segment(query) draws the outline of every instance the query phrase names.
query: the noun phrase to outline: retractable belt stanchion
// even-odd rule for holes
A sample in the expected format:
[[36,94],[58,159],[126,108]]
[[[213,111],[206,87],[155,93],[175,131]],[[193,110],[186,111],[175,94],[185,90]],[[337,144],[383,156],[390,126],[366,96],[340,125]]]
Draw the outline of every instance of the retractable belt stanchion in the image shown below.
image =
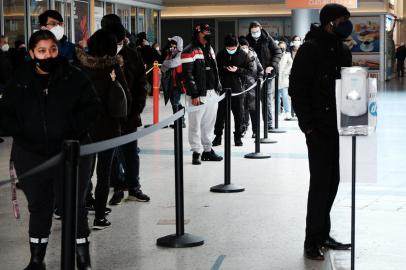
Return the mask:
[[[260,139],[260,143],[267,144],[273,143],[277,143],[277,141],[269,139],[268,136],[268,91],[271,91],[268,89],[269,81],[272,78],[267,75],[265,78],[263,90],[263,103],[262,109],[263,113],[264,133],[264,138]],[[258,112],[260,110],[260,106],[257,107]]]
[[232,92],[230,88],[225,88],[226,95],[225,100],[225,108],[226,112],[225,119],[225,131],[224,154],[224,184],[217,185],[210,188],[210,192],[225,193],[231,193],[242,192],[246,189],[231,183],[231,106]]
[[356,189],[356,136],[352,136],[352,195],[351,216],[351,270],[355,270],[355,207],[356,199],[355,201]]
[[[175,121],[174,126],[175,162],[175,189],[176,211],[176,234],[173,234],[157,239],[157,245],[164,247],[180,248],[191,247],[199,246],[204,244],[204,240],[200,237],[184,233],[184,201],[183,178],[183,141],[182,130],[183,116]],[[178,104],[177,111],[179,110]]]
[[256,121],[255,126],[256,124],[255,148],[255,152],[253,153],[247,154],[243,157],[253,159],[264,159],[272,157],[268,154],[262,153],[260,151],[260,132],[261,122],[260,124],[261,118],[260,103],[261,95],[260,97],[261,91],[261,80],[257,80],[256,92],[255,107],[256,117]]
[[280,105],[279,90],[279,77],[278,73],[276,73],[275,80],[275,113],[274,117],[275,121],[274,125],[274,129],[273,129],[268,132],[273,133],[284,133],[287,131],[281,130],[279,128],[279,119],[278,121]]
[[75,268],[76,233],[77,217],[77,209],[78,205],[77,201],[78,197],[77,191],[77,187],[79,172],[80,145],[78,141],[69,140],[64,142],[63,147],[64,161],[63,170],[64,174],[63,193],[62,231],[61,260],[61,270],[74,270]]
[[153,65],[153,124],[157,124],[159,121],[159,83],[160,79],[159,72],[159,65],[157,61],[155,61]]

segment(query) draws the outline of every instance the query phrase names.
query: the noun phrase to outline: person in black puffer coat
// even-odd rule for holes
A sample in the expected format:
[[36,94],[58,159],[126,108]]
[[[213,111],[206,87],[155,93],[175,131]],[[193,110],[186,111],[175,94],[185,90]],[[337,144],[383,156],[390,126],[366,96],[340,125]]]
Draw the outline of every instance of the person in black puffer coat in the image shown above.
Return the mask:
[[[7,86],[3,97],[0,101],[0,124],[4,127],[6,134],[13,137],[12,155],[15,163],[16,172],[19,176],[44,162],[62,151],[62,143],[66,140],[79,140],[81,144],[89,142],[89,130],[97,118],[101,108],[99,100],[89,79],[77,68],[72,66],[62,57],[58,55],[57,39],[51,32],[46,30],[39,30],[31,36],[29,44],[29,52],[32,60],[18,69]],[[39,269],[45,269],[44,259],[51,227],[55,200],[61,201],[63,170],[62,163],[54,167],[39,173],[20,179],[20,185],[27,198],[30,215],[29,228],[31,259],[26,270]],[[85,196],[90,174],[92,161],[90,156],[80,157],[78,188],[77,237],[77,269],[84,270],[91,270],[89,251],[89,230],[85,205]]]
[[[255,51],[265,71],[265,74],[269,76],[270,75],[277,73],[280,60],[282,56],[282,52],[273,39],[265,29],[263,29],[260,23],[254,20],[249,27],[249,33],[246,38],[250,45]],[[273,103],[271,90],[272,80],[267,80],[263,87],[268,89],[267,94],[267,103],[268,107],[263,109],[263,114],[267,113],[268,121],[268,130],[273,130],[273,122],[272,109]]]
[[[233,93],[241,93],[243,90],[244,81],[246,76],[252,72],[253,68],[253,63],[249,58],[247,53],[240,49],[238,39],[233,35],[230,34],[226,36],[224,43],[225,48],[217,54],[217,58],[221,83],[224,91],[225,88],[230,88]],[[243,95],[232,97],[232,102],[231,109],[233,113],[235,125],[235,129],[234,136],[235,146],[242,146],[243,144],[241,140],[242,132],[243,131],[242,126],[244,109],[243,104]],[[225,100],[221,100],[219,104],[214,132],[216,136],[213,142],[213,146],[221,145],[221,139],[224,127],[225,113]]]
[[297,115],[300,128],[305,135],[308,149],[310,176],[310,183],[307,208],[305,248],[305,256],[310,259],[323,260],[325,255],[321,252],[322,247],[334,249],[349,249],[351,245],[339,243],[329,236],[331,227],[330,212],[338,189],[340,176],[339,165],[339,138],[337,126],[335,84],[336,80],[341,78],[341,68],[351,66],[351,54],[348,48],[343,44],[343,40],[351,34],[353,28],[350,19],[350,13],[344,6],[336,4],[328,4],[321,10],[320,15],[321,26],[313,26],[305,38],[305,42],[299,49],[293,63],[290,78],[289,93],[292,99],[292,104]]

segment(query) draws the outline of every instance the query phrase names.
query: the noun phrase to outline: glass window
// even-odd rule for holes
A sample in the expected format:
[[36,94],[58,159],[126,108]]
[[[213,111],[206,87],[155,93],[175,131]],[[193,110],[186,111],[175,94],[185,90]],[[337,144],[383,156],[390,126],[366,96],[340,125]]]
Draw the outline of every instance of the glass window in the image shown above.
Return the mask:
[[25,10],[24,4],[24,0],[3,0],[4,22],[4,34],[9,37],[9,43],[14,45],[14,41],[18,39],[25,40],[24,16]]
[[141,8],[138,8],[137,11],[137,21],[138,33],[146,31],[145,30],[144,28],[145,24],[145,9]]
[[131,31],[130,20],[130,8],[129,6],[121,5],[117,5],[117,10],[116,14],[120,17],[122,23],[126,30]]
[[42,13],[48,9],[47,1],[43,1],[31,0],[30,11],[31,32],[32,33],[39,30],[40,28],[38,16]]
[[131,31],[132,33],[136,33],[138,29],[137,26],[137,9],[135,7],[131,7]]
[[147,40],[154,44],[155,41],[155,37],[153,29],[154,29],[154,25],[153,10],[151,9],[146,9],[145,12],[145,28],[147,36]]
[[74,42],[78,43],[82,41],[86,41],[89,37],[89,3],[84,1],[75,1],[74,4],[74,29],[75,33],[74,38],[75,36]]
[[68,37],[68,40],[72,40],[72,4],[69,2],[64,2],[56,1],[55,4],[55,9],[63,16],[64,22],[65,35]]
[[105,3],[106,7],[106,14],[113,14],[114,12],[114,4],[107,2]]
[[104,2],[102,1],[98,1],[96,0],[94,3],[94,21],[95,19],[94,31],[96,31],[99,29],[101,29],[101,21],[104,15]]
[[155,35],[155,41],[158,42],[159,28],[159,11],[157,11],[155,10],[153,14],[154,18],[153,19],[154,23],[154,27],[153,27]]

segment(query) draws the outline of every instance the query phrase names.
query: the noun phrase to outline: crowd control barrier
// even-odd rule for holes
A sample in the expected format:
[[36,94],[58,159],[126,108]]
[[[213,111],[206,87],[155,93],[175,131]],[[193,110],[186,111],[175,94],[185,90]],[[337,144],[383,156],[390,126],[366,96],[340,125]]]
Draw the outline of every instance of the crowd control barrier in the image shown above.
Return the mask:
[[[275,78],[276,77],[272,76],[267,75],[265,78],[263,90],[262,92],[263,96],[263,103],[262,110],[263,114],[264,132],[264,136],[260,141],[260,143],[266,144],[277,143],[277,141],[269,139],[268,136],[268,132],[270,132],[268,129],[268,91],[270,91],[269,86],[271,80]],[[260,111],[259,110],[260,106],[256,107],[256,110]]]

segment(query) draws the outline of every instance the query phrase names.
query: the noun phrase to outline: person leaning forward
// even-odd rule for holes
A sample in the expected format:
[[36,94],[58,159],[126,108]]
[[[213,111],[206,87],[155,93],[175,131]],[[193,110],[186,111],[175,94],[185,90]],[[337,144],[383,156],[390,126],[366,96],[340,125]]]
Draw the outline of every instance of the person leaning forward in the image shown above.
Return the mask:
[[337,128],[335,90],[335,80],[340,78],[341,67],[351,66],[351,54],[342,41],[351,34],[353,27],[349,19],[350,13],[344,6],[336,4],[329,4],[324,6],[320,13],[321,26],[313,25],[305,39],[305,43],[300,47],[294,60],[290,78],[289,94],[291,95],[293,106],[298,118],[300,128],[305,135],[308,149],[310,176],[310,184],[308,196],[306,227],[306,235],[304,245],[304,253],[307,258],[315,260],[325,260],[321,247],[344,250],[350,248],[351,244],[343,244],[336,241],[330,236],[331,225],[330,212],[338,189],[339,181],[339,137]]

